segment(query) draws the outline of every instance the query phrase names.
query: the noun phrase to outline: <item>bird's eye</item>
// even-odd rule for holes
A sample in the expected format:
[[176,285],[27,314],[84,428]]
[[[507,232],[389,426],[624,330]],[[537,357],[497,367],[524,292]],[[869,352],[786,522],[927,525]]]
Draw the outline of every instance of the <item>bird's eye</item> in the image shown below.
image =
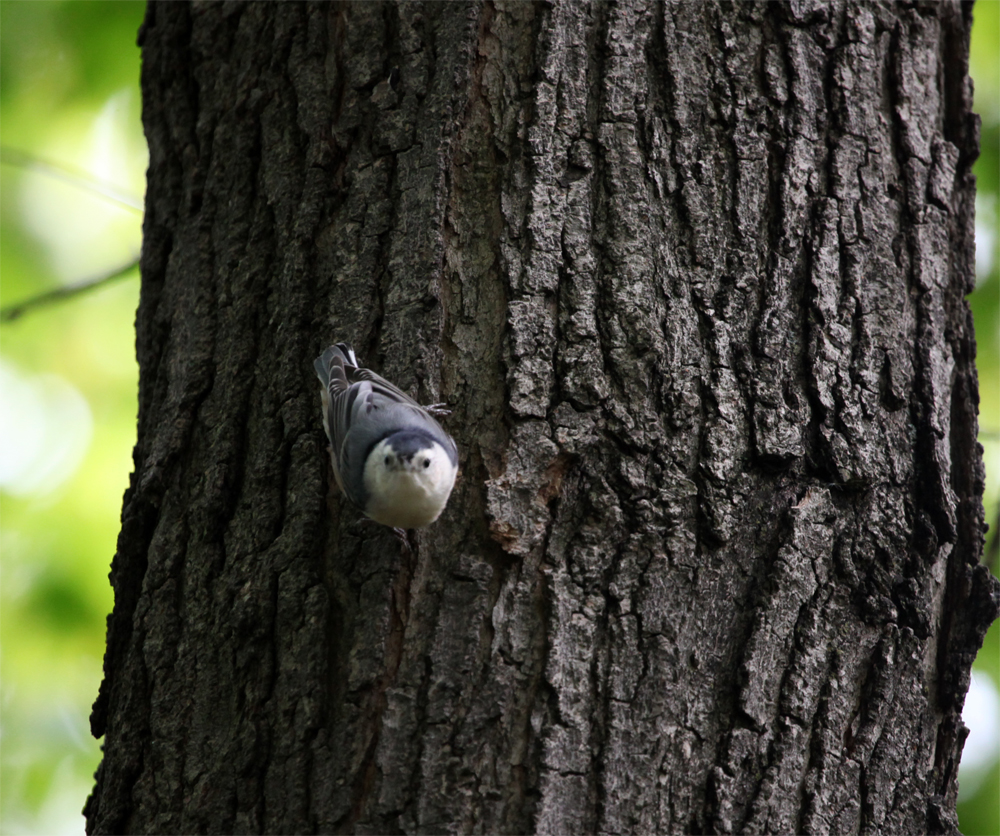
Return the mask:
[[387,466],[391,464],[391,456],[387,455],[384,460],[385,465]]
[[423,466],[426,470],[430,465],[430,460],[425,458],[423,461]]

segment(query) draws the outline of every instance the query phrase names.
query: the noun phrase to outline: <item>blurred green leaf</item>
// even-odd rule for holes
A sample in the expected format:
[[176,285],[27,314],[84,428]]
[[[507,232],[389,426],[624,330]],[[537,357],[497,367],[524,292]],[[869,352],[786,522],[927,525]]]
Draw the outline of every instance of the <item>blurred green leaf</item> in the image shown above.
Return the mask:
[[1000,787],[1000,761],[998,761],[983,781],[978,792],[970,798],[958,803],[959,828],[965,836],[994,836],[1000,832],[1000,803],[998,803],[998,787]]
[[[977,345],[977,363],[980,386],[980,440],[984,447],[987,476],[984,500],[986,519],[992,529],[988,534],[985,554],[987,558],[996,551],[1000,516],[1000,235],[998,231],[1000,176],[1000,4],[994,0],[979,0],[973,7],[974,20],[970,52],[970,70],[975,84],[975,108],[982,116],[981,151],[973,169],[977,177],[977,264],[977,288],[969,299],[975,322]],[[976,794],[961,801],[958,806],[959,828],[967,835],[1000,833],[1000,762],[995,762],[989,775],[982,781]],[[986,674],[1000,689],[1000,627],[995,623],[989,630],[974,666],[978,674]],[[967,724],[974,726],[975,718],[965,717]],[[981,272],[983,263],[991,265],[986,272]],[[998,566],[991,567],[996,575]]]
[[[0,833],[83,833],[82,809],[100,756],[99,743],[90,736],[87,717],[100,682],[106,616],[113,602],[107,576],[116,541],[122,494],[128,483],[135,432],[137,370],[134,358],[134,317],[138,294],[137,270],[132,277],[3,326],[2,361],[29,382],[36,375],[54,375],[81,393],[88,403],[94,426],[83,460],[67,481],[41,493],[0,493],[0,649],[3,746],[0,750]],[[137,31],[145,12],[144,2],[0,2],[0,122],[3,145],[83,170],[141,199],[144,192],[145,147],[139,116]],[[136,213],[51,176],[11,162],[9,154],[0,169],[0,304],[5,305],[121,265],[138,249],[140,220]]]

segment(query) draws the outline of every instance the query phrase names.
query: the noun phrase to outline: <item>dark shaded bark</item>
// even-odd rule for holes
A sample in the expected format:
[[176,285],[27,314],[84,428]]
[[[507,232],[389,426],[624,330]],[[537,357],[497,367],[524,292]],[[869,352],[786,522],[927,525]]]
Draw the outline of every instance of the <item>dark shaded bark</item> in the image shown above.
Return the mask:
[[[965,734],[960,717],[972,659],[998,607],[997,584],[978,561],[983,535],[974,333],[965,299],[973,280],[973,162],[979,142],[966,69],[970,9],[956,4],[557,3],[151,4],[142,32],[144,117],[151,154],[137,337],[140,383],[135,473],[124,501],[103,685],[91,721],[106,751],[87,810],[89,832],[955,832],[956,768]],[[390,531],[361,524],[331,483],[312,361],[324,345],[349,339],[362,359],[425,402],[449,401],[463,472],[446,514],[403,555]]]

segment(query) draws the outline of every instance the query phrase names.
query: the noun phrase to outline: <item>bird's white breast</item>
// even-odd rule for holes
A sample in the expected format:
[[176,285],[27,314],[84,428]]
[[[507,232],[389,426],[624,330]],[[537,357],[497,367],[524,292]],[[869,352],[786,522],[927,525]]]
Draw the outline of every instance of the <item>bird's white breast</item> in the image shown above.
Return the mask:
[[[392,465],[386,465],[385,458],[394,455],[387,440],[378,444],[369,455],[364,469],[364,484],[367,495],[365,514],[376,522],[398,528],[416,528],[425,526],[437,519],[448,501],[457,473],[444,449],[435,443],[427,449],[414,454],[411,461],[404,464],[395,460]],[[427,467],[422,466],[423,460],[430,460]]]

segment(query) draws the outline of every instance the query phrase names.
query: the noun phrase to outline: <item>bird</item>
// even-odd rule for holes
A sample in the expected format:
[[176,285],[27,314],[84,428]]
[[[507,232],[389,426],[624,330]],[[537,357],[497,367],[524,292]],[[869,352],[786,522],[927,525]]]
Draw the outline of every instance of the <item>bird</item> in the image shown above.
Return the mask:
[[447,503],[458,473],[458,449],[453,439],[434,417],[449,414],[442,403],[424,407],[387,380],[359,364],[349,343],[337,343],[326,348],[313,364],[321,385],[323,417],[335,479],[342,493],[371,520],[392,528],[407,546],[406,529],[425,527],[439,518]]

